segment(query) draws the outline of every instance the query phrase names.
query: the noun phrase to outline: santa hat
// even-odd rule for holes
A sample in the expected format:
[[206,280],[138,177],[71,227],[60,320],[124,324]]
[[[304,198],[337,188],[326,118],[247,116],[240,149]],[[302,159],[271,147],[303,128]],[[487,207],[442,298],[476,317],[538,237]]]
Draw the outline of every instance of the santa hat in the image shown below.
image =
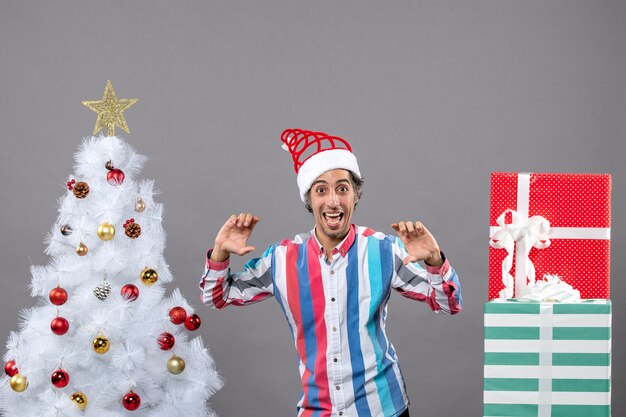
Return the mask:
[[325,134],[326,133],[299,129],[287,129],[281,135],[282,147],[291,153],[294,163],[294,168],[297,175],[297,182],[301,198],[303,202],[308,191],[315,180],[326,171],[337,169],[345,169],[351,171],[360,179],[361,175],[356,158],[352,151],[350,144],[342,138]]

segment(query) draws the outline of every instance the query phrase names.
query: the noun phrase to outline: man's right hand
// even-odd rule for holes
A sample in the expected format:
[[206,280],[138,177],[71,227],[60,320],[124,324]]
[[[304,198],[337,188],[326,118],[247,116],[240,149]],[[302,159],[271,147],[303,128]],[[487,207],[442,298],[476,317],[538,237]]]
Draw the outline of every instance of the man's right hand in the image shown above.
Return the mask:
[[211,261],[220,262],[226,261],[229,257],[230,253],[234,253],[242,256],[254,250],[254,246],[247,246],[246,243],[251,234],[253,229],[260,219],[259,217],[250,213],[242,213],[238,216],[233,214],[222,227],[218,233],[213,250],[210,257]]

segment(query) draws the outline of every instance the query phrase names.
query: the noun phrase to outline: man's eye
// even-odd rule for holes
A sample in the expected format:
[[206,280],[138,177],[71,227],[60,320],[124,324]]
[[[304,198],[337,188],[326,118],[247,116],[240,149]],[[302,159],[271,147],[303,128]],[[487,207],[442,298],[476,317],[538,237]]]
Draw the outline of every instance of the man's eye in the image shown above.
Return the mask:
[[316,193],[323,193],[325,191],[324,188],[318,188],[317,190],[316,188]]
[[348,188],[344,186],[343,187],[339,187],[339,192],[347,192],[348,190]]

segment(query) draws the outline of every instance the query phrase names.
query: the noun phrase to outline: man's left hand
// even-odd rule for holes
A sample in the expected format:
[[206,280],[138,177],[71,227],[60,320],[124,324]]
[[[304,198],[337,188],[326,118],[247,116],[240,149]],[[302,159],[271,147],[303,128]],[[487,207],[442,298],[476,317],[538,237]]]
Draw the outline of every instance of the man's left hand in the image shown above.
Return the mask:
[[428,265],[437,267],[442,265],[443,261],[439,247],[434,237],[421,222],[402,221],[390,225],[397,233],[404,244],[409,255],[402,261],[405,265],[409,263],[424,260]]

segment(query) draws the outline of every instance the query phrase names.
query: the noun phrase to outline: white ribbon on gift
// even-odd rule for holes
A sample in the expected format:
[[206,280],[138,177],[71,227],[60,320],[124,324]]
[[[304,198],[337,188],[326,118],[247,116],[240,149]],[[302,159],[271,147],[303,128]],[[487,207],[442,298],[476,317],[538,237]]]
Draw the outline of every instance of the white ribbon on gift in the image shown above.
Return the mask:
[[[497,249],[505,249],[508,253],[502,264],[502,275],[505,288],[500,293],[501,298],[513,298],[514,280],[510,273],[514,252],[516,256],[515,288],[521,288],[526,285],[527,278],[530,286],[535,283],[535,268],[529,257],[530,250],[534,247],[538,249],[547,248],[550,244],[549,236],[550,222],[541,216],[533,216],[529,218],[513,210],[507,209],[498,217],[497,222],[500,228],[491,236],[490,245]],[[510,212],[512,216],[512,223],[505,224],[505,216]],[[514,248],[517,243],[517,249]]]
[[[502,281],[505,287],[500,293],[500,298],[511,298],[518,295],[530,285],[534,285],[535,279],[535,266],[529,258],[530,250],[534,247],[538,249],[546,249],[550,244],[550,239],[610,239],[610,228],[551,227],[549,221],[541,216],[528,217],[529,211],[530,177],[532,173],[519,173],[517,191],[517,210],[507,209],[497,219],[497,226],[490,226],[490,245],[497,249],[505,249],[508,253],[502,263]],[[510,273],[512,265],[513,253],[515,253],[515,279]],[[512,215],[512,221],[509,225],[505,223],[505,216],[509,211]]]
[[554,327],[553,320],[553,306],[549,303],[542,303],[540,306],[540,335],[539,358],[539,373],[538,396],[538,409],[537,417],[551,417],[552,405],[552,381],[553,377],[552,372],[553,340],[553,331]]

